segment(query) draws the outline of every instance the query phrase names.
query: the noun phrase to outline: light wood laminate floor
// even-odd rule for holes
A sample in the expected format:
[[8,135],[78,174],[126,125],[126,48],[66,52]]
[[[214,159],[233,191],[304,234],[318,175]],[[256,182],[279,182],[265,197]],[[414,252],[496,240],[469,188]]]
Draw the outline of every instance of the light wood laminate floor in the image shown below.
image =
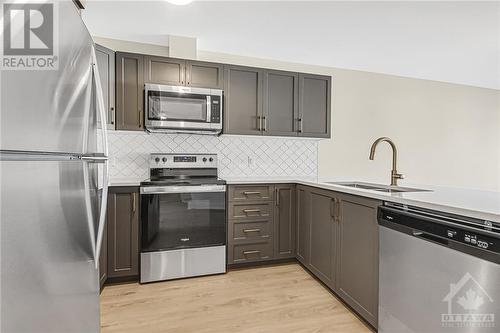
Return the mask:
[[306,272],[299,264],[292,263],[280,265],[233,270],[224,275],[219,275],[153,283],[141,285],[136,283],[106,286],[101,295],[101,320],[102,332],[120,332],[209,333],[242,332],[246,333],[341,332],[365,333],[371,331],[323,286]]

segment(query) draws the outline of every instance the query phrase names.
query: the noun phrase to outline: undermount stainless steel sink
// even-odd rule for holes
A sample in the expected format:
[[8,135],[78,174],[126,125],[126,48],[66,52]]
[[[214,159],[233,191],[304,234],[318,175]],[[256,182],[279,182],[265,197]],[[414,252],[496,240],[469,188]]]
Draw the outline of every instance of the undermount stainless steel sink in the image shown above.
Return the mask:
[[360,182],[328,182],[326,183],[337,185],[350,187],[363,189],[376,191],[380,192],[393,193],[416,192],[422,192],[429,191],[431,190],[413,188],[397,186],[390,186],[379,184],[368,183]]

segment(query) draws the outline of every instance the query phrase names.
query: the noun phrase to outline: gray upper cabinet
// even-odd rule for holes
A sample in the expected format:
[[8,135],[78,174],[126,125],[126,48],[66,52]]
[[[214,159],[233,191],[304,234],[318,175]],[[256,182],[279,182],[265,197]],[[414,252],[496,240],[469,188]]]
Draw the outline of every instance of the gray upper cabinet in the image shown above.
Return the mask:
[[297,212],[296,231],[296,257],[304,266],[308,267],[309,259],[309,255],[311,239],[310,234],[310,227],[311,193],[308,188],[300,185],[298,185],[296,191]]
[[224,89],[225,93],[224,120],[224,133],[229,134],[260,135],[262,132],[262,95],[263,73],[262,69],[237,66],[228,65],[224,67]]
[[186,61],[186,86],[219,89],[223,89],[223,65],[221,64],[205,62],[193,61]]
[[372,325],[377,328],[378,308],[378,236],[377,207],[382,203],[376,200],[343,194],[339,194],[339,208],[340,212],[339,221],[339,241],[337,291],[340,296]]
[[149,83],[164,84],[168,85],[185,86],[219,89],[223,89],[223,65],[215,63],[188,60],[164,57],[152,56],[145,56],[144,71],[145,76],[144,80]]
[[295,228],[296,224],[295,219],[296,209],[295,200],[296,202],[295,185],[275,185],[275,208],[274,225],[275,229],[274,234],[274,256],[276,259],[295,258]]
[[117,52],[116,55],[116,130],[143,130],[144,80],[144,56],[136,54]]
[[307,137],[322,137],[329,138],[331,130],[331,77],[311,74],[299,74],[299,115],[298,119],[299,123],[299,135]]
[[110,189],[108,200],[107,216],[108,230],[108,259],[107,257],[108,266],[107,273],[109,278],[115,278],[134,277],[139,274],[139,194],[137,188],[119,187],[115,187]]
[[176,59],[164,57],[149,56],[145,56],[144,69],[144,75],[145,73],[144,81],[150,83],[173,85],[184,85],[186,79],[185,74],[186,61],[181,59]]
[[264,73],[263,90],[263,125],[262,130],[264,135],[289,136],[297,136],[298,132],[298,73],[281,71],[266,70]]
[[336,229],[334,211],[333,207],[334,199],[329,191],[317,189],[312,189],[310,196],[310,236],[311,240],[310,245],[310,255],[309,268],[317,277],[330,287],[334,289],[335,285],[335,277]]
[[107,111],[107,129],[115,129],[115,52],[112,50],[96,44],[96,50],[97,66],[99,71],[99,75],[103,92],[104,103]]

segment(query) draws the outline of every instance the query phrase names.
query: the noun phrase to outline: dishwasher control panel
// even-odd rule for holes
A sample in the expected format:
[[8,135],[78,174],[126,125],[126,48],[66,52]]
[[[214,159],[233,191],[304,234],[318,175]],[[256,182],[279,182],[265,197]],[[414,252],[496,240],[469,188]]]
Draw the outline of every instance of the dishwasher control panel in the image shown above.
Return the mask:
[[485,224],[481,225],[479,221],[465,220],[459,220],[457,216],[445,215],[432,211],[418,211],[407,208],[401,209],[395,209],[391,207],[379,207],[379,222],[387,223],[393,225],[399,225],[410,228],[410,234],[416,237],[421,238],[446,245],[451,241],[463,244],[467,246],[500,254],[500,231],[497,224]]

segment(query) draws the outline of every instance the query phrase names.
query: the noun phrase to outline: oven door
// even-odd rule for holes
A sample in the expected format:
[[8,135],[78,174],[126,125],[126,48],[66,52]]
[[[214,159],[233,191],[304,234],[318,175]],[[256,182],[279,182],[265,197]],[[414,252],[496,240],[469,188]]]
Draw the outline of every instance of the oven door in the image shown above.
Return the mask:
[[141,187],[141,203],[142,207],[141,214],[141,252],[148,252],[183,249],[218,246],[226,244],[226,212],[225,199],[226,185],[202,185],[200,186],[183,186]]

